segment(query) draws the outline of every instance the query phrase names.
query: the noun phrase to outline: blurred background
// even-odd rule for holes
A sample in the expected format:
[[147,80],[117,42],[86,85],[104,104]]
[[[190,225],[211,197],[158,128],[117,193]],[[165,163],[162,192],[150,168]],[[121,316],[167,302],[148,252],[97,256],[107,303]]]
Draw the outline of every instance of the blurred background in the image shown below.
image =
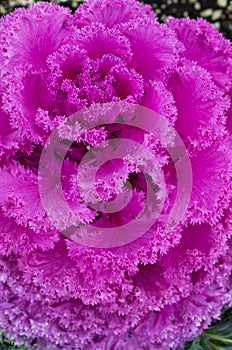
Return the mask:
[[[216,28],[222,32],[227,38],[232,40],[232,0],[154,0],[139,0],[142,2],[151,5],[161,21],[164,21],[168,16],[179,17],[186,17],[195,18],[200,17],[205,18],[209,21],[214,24]],[[17,7],[28,6],[29,4],[39,2],[38,0],[0,0],[0,15],[3,15],[11,11]],[[50,0],[47,2],[54,2],[64,6],[68,6],[74,11],[80,3],[85,2],[82,0]]]

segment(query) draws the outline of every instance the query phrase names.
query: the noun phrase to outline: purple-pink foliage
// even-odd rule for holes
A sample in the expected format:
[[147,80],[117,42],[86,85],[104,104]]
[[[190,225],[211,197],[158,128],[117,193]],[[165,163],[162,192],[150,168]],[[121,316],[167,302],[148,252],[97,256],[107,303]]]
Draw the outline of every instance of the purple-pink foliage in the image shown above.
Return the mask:
[[[0,20],[0,95],[1,99],[0,124],[0,328],[5,329],[10,337],[35,339],[40,349],[55,349],[134,350],[180,348],[207,327],[214,318],[218,318],[223,305],[232,303],[231,271],[232,267],[231,247],[232,243],[232,106],[232,44],[203,19],[169,19],[163,24],[159,24],[150,7],[133,0],[89,0],[71,15],[70,10],[51,3],[32,5],[27,9],[18,9]],[[165,117],[175,128],[184,141],[191,160],[193,172],[193,188],[190,202],[184,217],[175,229],[166,236],[159,220],[139,239],[120,248],[100,249],[85,247],[62,236],[48,220],[39,195],[37,174],[40,155],[48,136],[68,116],[92,104],[123,101],[148,107]],[[75,192],[77,164],[86,152],[87,148],[116,133],[118,137],[129,131],[113,127],[87,132],[77,146],[71,149],[63,164],[65,194],[83,224],[91,222],[106,224],[107,219],[88,207]],[[132,203],[124,216],[116,219],[121,222],[138,214],[144,202],[144,179],[132,168],[123,166],[119,161],[98,174],[107,190],[101,192],[102,198],[109,199],[122,189],[117,177],[110,181],[114,168],[124,181],[130,178],[133,188]],[[172,204],[176,182],[174,165],[165,150],[132,129],[131,137],[145,143],[157,158],[164,174],[168,192],[166,207]]]

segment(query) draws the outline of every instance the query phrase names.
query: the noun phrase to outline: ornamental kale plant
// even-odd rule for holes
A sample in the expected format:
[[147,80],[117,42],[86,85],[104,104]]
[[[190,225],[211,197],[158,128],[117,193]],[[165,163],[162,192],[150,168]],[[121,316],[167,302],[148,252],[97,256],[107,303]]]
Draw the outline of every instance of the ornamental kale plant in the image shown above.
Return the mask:
[[[82,349],[111,350],[179,349],[209,326],[212,320],[218,318],[223,305],[232,305],[232,286],[231,281],[232,259],[231,249],[232,243],[232,46],[213,26],[202,19],[195,20],[170,18],[163,25],[158,22],[151,8],[133,0],[89,0],[78,8],[72,16],[69,9],[45,2],[15,11],[0,20],[0,109],[0,328],[19,343],[26,337],[33,346],[40,349]],[[88,227],[104,232],[104,236],[89,235]],[[62,199],[73,212],[66,217]],[[178,198],[180,211],[171,212]],[[133,227],[125,232],[121,228],[130,223]],[[171,214],[172,224],[168,230],[166,224]],[[42,161],[48,154],[47,163]],[[56,135],[56,142],[50,135]]]

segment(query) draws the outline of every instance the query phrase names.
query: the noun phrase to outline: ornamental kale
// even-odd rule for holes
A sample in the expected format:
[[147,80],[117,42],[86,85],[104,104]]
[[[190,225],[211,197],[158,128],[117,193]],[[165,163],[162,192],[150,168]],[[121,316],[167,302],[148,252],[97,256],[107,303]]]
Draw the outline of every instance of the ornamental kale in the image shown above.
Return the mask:
[[[171,18],[161,25],[150,7],[133,0],[88,0],[72,15],[69,9],[45,2],[16,10],[0,20],[0,247],[0,328],[6,330],[8,337],[17,338],[18,344],[25,336],[40,349],[89,349],[104,350],[181,349],[184,343],[201,333],[218,316],[223,305],[232,305],[232,287],[231,283],[232,261],[232,106],[232,46],[213,26],[202,19],[195,20]],[[103,228],[110,236],[110,229],[124,226],[145,213],[148,221],[154,215],[153,223],[146,230],[142,220],[136,227],[145,231],[122,244],[88,245],[72,238],[72,219],[59,214],[62,210],[54,170],[62,159],[61,185],[65,199],[74,214],[79,235],[84,237],[87,227]],[[178,196],[178,183],[177,168],[179,164],[182,176],[191,175],[191,194],[187,206],[174,227],[167,232],[164,224]],[[46,190],[51,211],[46,210],[46,204],[39,187],[40,161],[49,137],[58,131],[60,140],[51,156],[52,170],[48,173]],[[150,133],[132,124],[131,109],[125,117],[111,113],[115,105],[133,109],[140,105],[142,111],[151,111],[162,117],[153,125],[147,122],[145,112],[143,121],[150,129]],[[186,174],[181,157],[173,160],[168,151],[168,145],[175,143],[179,134],[191,164],[191,174]],[[120,159],[114,151],[113,139],[118,141],[130,139],[142,146],[129,153],[129,140],[121,144],[125,155]],[[101,107],[109,118],[90,129],[81,123],[94,119]],[[94,173],[97,147],[108,150],[108,158]],[[146,207],[149,188],[153,190],[156,206],[163,205],[155,219],[155,208],[149,203],[150,212]],[[103,203],[113,204],[116,198],[120,199],[115,208],[127,201],[123,209],[103,211]],[[86,166],[78,172],[82,160],[92,150]],[[162,137],[158,141],[153,132],[161,124]],[[75,123],[70,116],[83,112],[82,119]],[[71,139],[75,139],[67,152],[63,150]],[[182,195],[183,202],[188,189],[185,184]],[[55,220],[62,221],[62,229],[58,229]],[[155,166],[149,158],[151,154],[156,160]],[[78,179],[83,183],[78,189]]]

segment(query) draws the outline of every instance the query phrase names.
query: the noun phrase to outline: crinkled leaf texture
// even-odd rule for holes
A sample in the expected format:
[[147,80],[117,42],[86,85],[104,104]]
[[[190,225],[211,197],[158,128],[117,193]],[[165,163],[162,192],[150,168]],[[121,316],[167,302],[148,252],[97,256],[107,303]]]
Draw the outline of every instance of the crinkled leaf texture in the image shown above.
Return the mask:
[[[5,329],[9,337],[35,339],[39,349],[91,349],[98,350],[181,349],[184,343],[196,336],[220,315],[221,306],[232,303],[231,271],[232,267],[231,247],[232,243],[232,106],[232,45],[205,20],[169,19],[163,25],[159,24],[151,8],[133,0],[87,0],[72,16],[69,10],[54,4],[43,2],[25,9],[18,9],[0,20],[0,97],[1,101],[0,118],[0,328]],[[89,106],[123,101],[148,107],[168,120],[182,137],[191,160],[193,175],[192,195],[184,217],[174,230],[166,234],[162,222],[158,220],[143,236],[123,246],[107,249],[88,248],[62,236],[51,223],[42,205],[38,188],[38,168],[41,152],[50,133],[71,114]],[[88,222],[103,228],[126,223],[143,211],[146,191],[145,179],[136,166],[146,161],[145,154],[140,154],[132,161],[128,158],[107,163],[97,172],[96,187],[99,200],[110,201],[123,191],[124,182],[130,181],[132,188],[131,200],[125,208],[109,218],[90,207],[78,190],[76,172],[80,161],[88,149],[111,137],[130,137],[151,151],[156,158],[165,178],[167,196],[161,218],[166,216],[175,199],[176,189],[176,177],[174,165],[165,149],[150,136],[126,126],[114,124],[88,131],[77,129],[78,138],[67,154],[62,169],[62,184],[65,197],[83,229]],[[88,178],[92,170],[91,163],[86,172],[84,187],[86,197],[91,201],[92,193],[88,185]],[[55,187],[47,190],[53,191],[54,211],[57,205]],[[151,174],[151,181],[155,182],[156,174]]]

